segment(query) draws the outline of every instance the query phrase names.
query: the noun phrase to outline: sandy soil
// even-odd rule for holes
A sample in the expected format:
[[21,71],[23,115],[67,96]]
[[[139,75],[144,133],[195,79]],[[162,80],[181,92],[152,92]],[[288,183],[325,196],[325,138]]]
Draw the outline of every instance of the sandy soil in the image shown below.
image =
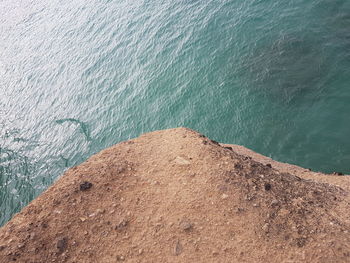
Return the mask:
[[84,163],[67,171],[57,182],[20,212],[0,230],[0,262],[186,262],[350,262],[350,185],[348,176],[326,175],[312,172],[296,166],[279,163],[238,145],[221,145],[194,131],[184,128],[178,128],[145,134],[135,139],[120,143],[93,156]]

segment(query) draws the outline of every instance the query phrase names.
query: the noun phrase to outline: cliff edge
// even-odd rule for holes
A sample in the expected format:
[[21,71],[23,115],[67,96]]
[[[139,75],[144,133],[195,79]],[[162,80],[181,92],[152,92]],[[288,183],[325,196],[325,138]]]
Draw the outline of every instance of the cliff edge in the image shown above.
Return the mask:
[[334,176],[315,173],[299,167],[276,162],[240,146],[219,144],[194,131],[184,128],[178,128],[145,134],[135,139],[120,143],[98,153],[79,166],[71,168],[53,185],[8,222],[0,231],[0,262],[183,262],[350,262],[350,185],[348,176]]

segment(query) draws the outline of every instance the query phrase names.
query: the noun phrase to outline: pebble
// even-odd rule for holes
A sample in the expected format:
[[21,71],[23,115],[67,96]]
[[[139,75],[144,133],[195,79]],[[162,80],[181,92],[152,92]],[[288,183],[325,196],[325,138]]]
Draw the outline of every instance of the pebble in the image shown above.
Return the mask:
[[222,194],[221,198],[223,199],[227,199],[228,197],[228,195],[226,194]]
[[86,181],[80,184],[80,191],[85,191],[91,188],[92,187],[92,183]]
[[125,257],[121,255],[118,255],[117,257],[117,261],[124,261],[125,259]]
[[193,226],[190,222],[186,221],[185,221],[180,224],[181,228],[185,231],[190,231],[193,227]]
[[177,256],[181,254],[183,249],[181,243],[180,245],[180,241],[177,241],[174,248],[174,254]]
[[241,207],[237,208],[236,212],[237,210],[237,213],[244,212],[244,208],[239,208]]
[[103,209],[97,209],[95,213],[97,214],[101,214],[105,213],[105,210]]
[[128,223],[128,221],[124,219],[123,219],[116,225],[115,230],[121,230],[127,227]]
[[269,224],[267,223],[262,226],[262,230],[265,230],[263,231],[268,232],[269,228]]
[[267,191],[271,190],[272,187],[270,183],[266,183],[264,186],[265,190]]
[[345,175],[341,172],[333,172],[333,175],[337,175],[340,176]]
[[273,206],[277,206],[279,203],[279,201],[277,200],[273,200],[270,205],[273,207]]
[[29,239],[30,237],[30,241],[31,240],[35,239],[36,235],[33,231],[30,235]]
[[57,247],[60,253],[63,253],[66,249],[68,244],[68,240],[67,237],[65,237],[63,238],[58,240],[57,243],[56,247]]
[[22,244],[19,244],[17,247],[20,249],[24,247],[26,245]]
[[178,155],[175,159],[175,162],[181,165],[187,165],[191,164],[190,161],[187,160],[179,156]]

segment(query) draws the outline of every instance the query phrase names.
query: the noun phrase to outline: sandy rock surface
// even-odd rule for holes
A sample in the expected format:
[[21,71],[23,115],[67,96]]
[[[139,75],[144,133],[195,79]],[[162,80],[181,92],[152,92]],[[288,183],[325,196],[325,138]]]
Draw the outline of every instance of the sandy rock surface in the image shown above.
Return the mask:
[[350,185],[348,176],[335,176],[315,173],[296,166],[279,163],[237,145],[222,145],[184,127],[145,134],[135,139],[120,143],[93,156],[81,165],[69,169],[57,182],[20,212],[0,230],[0,262],[183,262],[350,262]]

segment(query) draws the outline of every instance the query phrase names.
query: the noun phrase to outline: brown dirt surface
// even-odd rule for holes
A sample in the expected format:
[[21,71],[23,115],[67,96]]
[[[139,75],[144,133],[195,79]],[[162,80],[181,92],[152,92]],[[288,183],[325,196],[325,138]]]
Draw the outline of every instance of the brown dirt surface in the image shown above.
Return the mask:
[[178,128],[149,133],[106,149],[95,155],[79,166],[71,168],[54,184],[0,229],[0,262],[26,262],[31,263],[66,262],[267,262],[350,262],[350,218],[349,177],[314,173],[296,166],[278,163],[238,145],[222,145],[190,129]]

